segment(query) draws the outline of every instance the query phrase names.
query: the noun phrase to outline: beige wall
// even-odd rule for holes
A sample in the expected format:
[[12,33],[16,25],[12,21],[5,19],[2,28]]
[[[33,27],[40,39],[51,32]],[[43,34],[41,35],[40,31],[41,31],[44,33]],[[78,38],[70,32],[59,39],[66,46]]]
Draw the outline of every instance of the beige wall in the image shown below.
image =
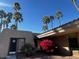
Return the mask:
[[1,33],[0,34],[0,57],[6,57],[6,56],[8,52],[9,46],[10,38],[25,38],[26,39],[26,43],[34,44],[32,43],[34,43],[33,39],[33,35],[32,32],[24,31],[22,31],[10,30],[7,29],[5,30]]

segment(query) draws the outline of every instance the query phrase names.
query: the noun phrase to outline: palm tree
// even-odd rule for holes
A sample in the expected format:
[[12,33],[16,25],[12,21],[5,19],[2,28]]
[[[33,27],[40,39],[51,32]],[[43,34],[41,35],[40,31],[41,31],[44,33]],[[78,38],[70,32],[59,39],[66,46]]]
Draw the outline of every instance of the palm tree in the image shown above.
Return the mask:
[[43,28],[41,28],[45,31],[48,30],[48,25],[50,22],[50,17],[48,16],[44,16],[42,20],[44,25],[43,24]]
[[19,3],[17,2],[15,3],[14,4],[14,10],[19,11],[21,8]]
[[3,29],[4,29],[7,23],[7,22],[6,18],[4,21],[3,19]]
[[54,21],[53,23],[54,19],[54,16],[50,16],[51,28],[53,28],[53,27]]
[[42,28],[45,32],[46,31],[48,30],[48,25],[46,24],[44,24]]
[[17,28],[15,24],[12,24],[11,27],[12,30],[16,30]]
[[50,23],[50,17],[48,16],[44,16],[43,19],[42,19],[44,24],[46,24]]
[[15,12],[13,16],[13,17],[15,20],[15,24],[18,29],[18,22],[22,22],[23,21],[22,14],[19,12]]
[[79,7],[76,1],[77,0],[71,0],[73,3],[76,9],[79,11]]
[[10,11],[8,14],[7,12],[5,19],[3,21],[4,28],[8,28],[9,24],[10,22],[11,24],[12,14]]
[[52,28],[54,16],[44,16],[42,20],[43,20],[43,22],[44,26],[43,24],[44,31],[47,30],[48,30],[48,25],[51,21],[51,26]]
[[[44,16],[42,20],[44,25],[43,27],[44,27],[48,29],[48,24],[50,23],[50,17],[48,16]],[[46,26],[47,26],[47,27],[46,27]]]
[[14,4],[14,9],[15,11],[13,17],[15,20],[15,24],[18,29],[18,23],[23,21],[22,15],[19,11],[21,8],[19,3],[17,2],[15,3]]
[[4,29],[3,19],[6,18],[6,12],[4,10],[0,10],[0,14],[1,24],[0,22],[1,26],[1,30],[3,28]]
[[11,23],[12,15],[14,15],[10,12],[9,11],[6,17],[6,28],[8,28],[8,24]]
[[61,26],[61,21],[59,19],[63,16],[62,12],[61,11],[57,11],[55,17],[56,18],[58,19]]

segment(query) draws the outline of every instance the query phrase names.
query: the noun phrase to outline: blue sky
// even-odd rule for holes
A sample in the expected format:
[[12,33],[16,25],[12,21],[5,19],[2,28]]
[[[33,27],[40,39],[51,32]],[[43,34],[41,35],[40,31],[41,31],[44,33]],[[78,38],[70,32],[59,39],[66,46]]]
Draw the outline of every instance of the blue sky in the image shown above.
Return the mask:
[[[12,11],[10,12],[15,11],[11,8],[14,7],[11,5],[15,2],[19,2],[21,6],[22,10],[21,8],[21,12],[23,15],[23,19],[24,19],[23,23],[20,23],[19,25],[19,29],[22,30],[36,32],[40,33],[43,32],[42,29],[43,24],[42,21],[42,17],[45,16],[50,16],[48,15],[52,16],[53,15],[54,16],[57,10],[58,10],[62,11],[63,15],[63,17],[61,19],[61,23],[63,24],[73,20],[79,17],[79,13],[76,9],[71,1],[72,0],[0,0],[0,9],[3,9],[7,12]],[[60,26],[59,25],[58,20],[55,20],[54,23],[54,27]],[[51,29],[50,26],[49,28]],[[79,4],[79,1],[78,2]]]

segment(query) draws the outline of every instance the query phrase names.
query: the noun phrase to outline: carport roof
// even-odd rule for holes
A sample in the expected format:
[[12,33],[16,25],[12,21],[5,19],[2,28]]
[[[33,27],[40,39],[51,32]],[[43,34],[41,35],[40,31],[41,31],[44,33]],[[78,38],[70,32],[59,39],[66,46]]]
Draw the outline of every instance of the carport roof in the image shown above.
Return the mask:
[[79,32],[79,18],[78,18],[74,20],[65,24],[55,28],[45,32],[38,35],[36,36],[39,38],[41,38],[51,36],[58,36],[71,33],[78,32]]

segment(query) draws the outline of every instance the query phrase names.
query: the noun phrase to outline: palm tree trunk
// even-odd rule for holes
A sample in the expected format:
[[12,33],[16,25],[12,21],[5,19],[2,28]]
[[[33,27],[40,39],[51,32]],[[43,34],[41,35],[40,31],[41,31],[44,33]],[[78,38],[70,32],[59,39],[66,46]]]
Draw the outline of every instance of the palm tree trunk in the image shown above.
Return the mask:
[[52,19],[51,24],[51,29],[55,28],[54,27],[54,23]]
[[6,28],[8,28],[8,24],[6,24]]
[[59,18],[59,26],[61,26],[61,20]]
[[3,24],[3,29],[5,29],[5,25],[7,24]]
[[46,31],[48,31],[48,23],[46,23],[47,29]]
[[77,10],[79,11],[79,8],[77,2],[76,4],[76,0],[73,0],[73,3]]
[[1,22],[0,25],[0,31],[1,33],[2,26]]
[[15,21],[16,29],[18,29],[18,21]]
[[1,19],[1,25],[3,22],[2,17]]
[[1,20],[0,29],[0,33],[2,30],[2,17]]

